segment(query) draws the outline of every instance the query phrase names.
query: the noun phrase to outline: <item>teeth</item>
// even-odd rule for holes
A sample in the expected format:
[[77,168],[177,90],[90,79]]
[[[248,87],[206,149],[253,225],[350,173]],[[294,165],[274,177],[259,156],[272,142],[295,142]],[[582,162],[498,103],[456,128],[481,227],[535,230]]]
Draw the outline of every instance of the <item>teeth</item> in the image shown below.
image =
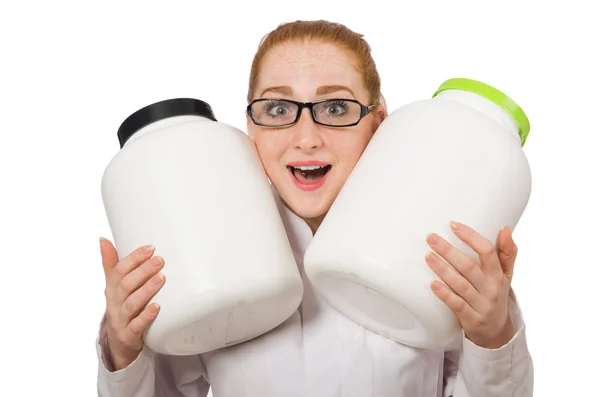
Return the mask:
[[293,167],[296,169],[304,171],[313,170],[322,169],[320,168],[325,168],[325,166],[319,166],[315,165],[313,166],[303,166]]

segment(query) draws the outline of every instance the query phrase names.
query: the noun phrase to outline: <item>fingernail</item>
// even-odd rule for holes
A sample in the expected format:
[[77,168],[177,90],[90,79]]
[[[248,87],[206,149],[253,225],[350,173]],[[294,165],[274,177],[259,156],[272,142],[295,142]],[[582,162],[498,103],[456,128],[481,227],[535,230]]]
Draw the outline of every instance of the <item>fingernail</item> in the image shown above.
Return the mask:
[[451,220],[450,225],[451,229],[455,231],[459,230],[460,228],[460,224],[458,222],[452,221]]
[[161,283],[164,279],[164,275],[162,273],[158,273],[154,278],[153,281],[156,285],[157,284]]
[[163,261],[161,257],[160,256],[156,256],[152,258],[152,263],[153,265],[158,267],[158,266],[162,265]]
[[441,283],[437,281],[434,281],[432,284],[432,286],[433,290],[438,291],[440,291],[442,287]]
[[154,304],[151,304],[149,309],[151,313],[155,314],[156,313],[157,313],[159,309],[159,305],[156,303],[152,303]]
[[435,254],[431,252],[428,252],[426,256],[426,259],[430,261],[430,262],[434,264],[437,263],[437,258]]
[[438,242],[438,239],[436,235],[431,233],[429,234],[428,234],[426,239],[428,243],[435,244]]
[[143,246],[142,252],[145,254],[147,254],[153,251],[154,247],[151,243],[150,245]]

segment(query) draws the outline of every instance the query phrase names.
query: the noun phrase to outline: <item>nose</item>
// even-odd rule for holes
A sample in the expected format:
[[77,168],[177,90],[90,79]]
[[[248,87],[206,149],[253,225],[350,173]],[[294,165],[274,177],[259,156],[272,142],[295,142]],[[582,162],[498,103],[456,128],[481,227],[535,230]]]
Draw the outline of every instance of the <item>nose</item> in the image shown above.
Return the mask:
[[295,148],[304,151],[309,151],[317,149],[322,146],[323,142],[319,127],[313,120],[309,109],[303,109],[300,118],[295,126],[294,139],[293,143]]

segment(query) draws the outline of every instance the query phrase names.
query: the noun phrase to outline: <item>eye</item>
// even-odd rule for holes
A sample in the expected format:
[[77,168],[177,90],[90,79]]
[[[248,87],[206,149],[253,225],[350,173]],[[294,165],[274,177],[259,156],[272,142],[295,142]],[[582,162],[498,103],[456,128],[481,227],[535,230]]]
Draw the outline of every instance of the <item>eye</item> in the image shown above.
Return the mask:
[[339,117],[345,115],[348,111],[349,105],[344,101],[332,101],[325,103],[322,109],[327,115],[332,116]]
[[274,118],[279,118],[287,116],[290,112],[290,107],[291,105],[285,102],[279,101],[270,101],[265,103],[264,111],[269,117]]

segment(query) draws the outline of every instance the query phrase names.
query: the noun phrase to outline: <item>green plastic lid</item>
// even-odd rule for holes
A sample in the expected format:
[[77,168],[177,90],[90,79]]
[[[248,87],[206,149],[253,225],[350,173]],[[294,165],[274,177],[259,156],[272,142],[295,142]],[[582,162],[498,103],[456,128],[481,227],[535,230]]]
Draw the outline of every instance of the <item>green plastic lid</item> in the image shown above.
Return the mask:
[[527,116],[517,103],[500,91],[486,84],[475,80],[463,78],[454,78],[446,81],[440,86],[433,96],[437,96],[440,92],[448,90],[461,90],[475,93],[493,102],[511,115],[519,127],[519,133],[523,147],[530,131],[530,124]]

